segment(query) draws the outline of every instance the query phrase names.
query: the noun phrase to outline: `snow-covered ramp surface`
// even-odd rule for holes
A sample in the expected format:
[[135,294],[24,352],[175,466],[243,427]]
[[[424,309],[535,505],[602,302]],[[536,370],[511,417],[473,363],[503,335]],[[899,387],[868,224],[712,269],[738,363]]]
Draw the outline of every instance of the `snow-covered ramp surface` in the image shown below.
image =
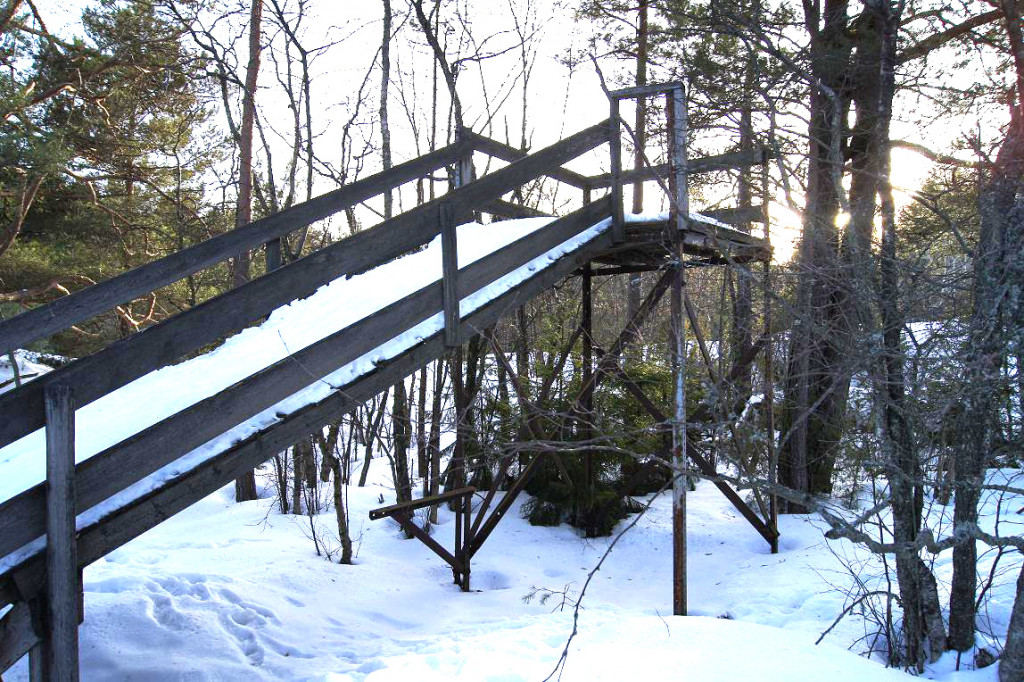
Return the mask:
[[[441,278],[441,248],[439,235],[423,249],[353,277],[342,277],[326,285],[306,299],[295,301],[274,311],[263,324],[239,332],[209,353],[146,375],[76,411],[76,460],[82,461],[322,339],[349,326]],[[344,385],[373,370],[375,364],[398,355],[444,327],[440,313],[417,324],[410,320],[410,329],[327,376],[311,378],[311,385],[194,451],[90,512],[79,516],[80,527],[188,469],[299,408],[328,396],[334,386]],[[45,479],[44,434],[42,428],[0,449],[0,503]],[[551,223],[550,217],[504,221],[485,225],[471,223],[458,226],[458,267],[462,268]],[[605,220],[461,300],[460,311],[464,317],[588,242],[607,229],[609,221]]]

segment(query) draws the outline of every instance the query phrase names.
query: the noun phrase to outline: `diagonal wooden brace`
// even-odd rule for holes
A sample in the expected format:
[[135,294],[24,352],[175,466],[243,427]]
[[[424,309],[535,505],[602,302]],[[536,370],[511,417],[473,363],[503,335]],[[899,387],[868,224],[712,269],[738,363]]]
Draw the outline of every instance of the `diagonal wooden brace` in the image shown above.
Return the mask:
[[[703,476],[709,479],[726,497],[740,513],[770,545],[778,535],[777,529],[771,528],[754,512],[731,486],[718,478],[718,473],[708,459],[699,453],[693,443],[688,443],[687,455],[694,463]],[[639,386],[620,368],[616,368],[612,373],[615,377],[659,423],[668,423],[668,417],[650,400]]]

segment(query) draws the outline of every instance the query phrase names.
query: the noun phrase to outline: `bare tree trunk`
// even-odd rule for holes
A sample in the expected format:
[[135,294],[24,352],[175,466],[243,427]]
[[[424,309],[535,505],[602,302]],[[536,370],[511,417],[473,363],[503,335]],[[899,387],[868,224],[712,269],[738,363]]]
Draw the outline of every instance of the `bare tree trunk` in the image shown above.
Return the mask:
[[[430,474],[429,495],[433,496],[439,494],[440,490],[441,469],[440,460],[441,456],[440,439],[442,412],[442,394],[444,386],[444,371],[445,363],[439,358],[435,363],[433,392],[431,404],[429,445],[430,465]],[[430,523],[436,524],[438,520],[437,511],[437,505],[431,507],[429,517]]]
[[366,420],[366,424],[364,428],[365,454],[364,463],[359,476],[358,487],[364,487],[366,483],[372,457],[373,444],[377,440],[386,410],[386,404],[389,391],[386,390],[380,398],[379,410],[374,417],[373,404],[371,402],[371,408],[367,411]]
[[416,442],[418,472],[423,481],[423,494],[428,496],[429,484],[429,462],[426,438],[426,399],[427,367],[425,364],[420,371],[417,397]]
[[1016,596],[1010,619],[1006,641],[999,663],[999,682],[1017,682],[1024,678],[1024,567],[1022,567],[1017,583]]
[[[260,28],[262,13],[262,0],[252,0],[249,31],[249,60],[247,65],[240,140],[240,158],[239,184],[236,208],[236,228],[249,224],[251,220],[252,180],[252,146],[253,124],[255,116],[255,96],[260,60]],[[257,495],[254,471],[249,471],[235,480],[236,502],[256,500]],[[236,288],[249,281],[250,255],[249,251],[244,251],[235,258],[233,279]]]
[[[958,441],[955,468],[954,532],[968,532],[977,525],[980,488],[992,455],[993,437],[998,428],[996,397],[999,393],[1003,358],[1012,337],[1021,335],[1022,297],[1010,294],[1024,285],[1020,254],[1024,244],[1024,196],[1021,191],[1024,178],[1024,108],[1021,89],[1024,85],[1024,38],[1020,24],[1021,18],[1016,0],[1003,0],[1001,4],[1017,77],[1016,101],[1012,102],[1010,124],[986,184],[979,193],[980,231],[974,259],[974,301],[965,353],[965,395],[962,401],[962,420],[957,429]],[[950,647],[961,652],[974,645],[976,609],[977,555],[976,541],[970,535],[953,551],[953,575],[950,593]]]
[[464,124],[461,100],[458,95],[456,84],[456,76],[447,60],[444,50],[439,41],[437,29],[431,26],[430,20],[423,9],[423,0],[410,0],[422,31],[434,53],[436,64],[440,68],[451,99],[457,132],[463,128]]
[[[388,170],[392,167],[391,138],[388,115],[388,93],[391,69],[390,56],[390,49],[392,26],[392,9],[390,0],[382,0],[384,9],[383,26],[383,34],[381,46],[381,66],[382,70],[379,114],[382,142],[382,154],[383,170]],[[389,188],[384,195],[384,216],[386,220],[393,216],[393,197],[392,192]]]
[[292,501],[291,505],[293,514],[300,515],[303,513],[302,502],[302,487],[304,483],[305,475],[303,470],[306,461],[305,450],[309,446],[308,439],[303,438],[296,442],[292,448],[292,463],[293,467],[292,488]]
[[[649,0],[639,0],[638,6],[636,67],[636,86],[644,86],[647,82],[648,50],[649,40],[648,20]],[[638,97],[636,103],[634,168],[638,171],[643,169],[646,138],[647,101],[645,97]],[[628,275],[628,285],[626,319],[631,320],[639,307],[641,299],[642,278],[640,272]],[[632,212],[637,215],[643,211],[643,182],[638,180],[633,184]]]
[[[752,344],[753,328],[752,295],[750,272],[744,266],[730,271],[735,277],[735,293],[733,298],[732,323],[729,345],[732,366],[739,366],[739,360],[746,355]],[[752,150],[754,145],[753,108],[757,74],[756,56],[752,52],[746,59],[740,117],[740,150]],[[747,364],[734,383],[726,389],[730,392],[726,404],[733,405],[739,403],[746,404],[752,392],[752,364]],[[748,167],[740,172],[738,187],[738,207],[745,209],[752,208],[754,178],[752,168]],[[749,234],[752,226],[748,221],[736,226],[742,231]],[[756,16],[760,14],[760,3],[755,3],[752,12]]]
[[407,394],[404,379],[394,385],[392,416],[393,436],[393,476],[397,502],[403,502],[412,500],[412,488],[409,476],[408,456],[409,440],[409,422]]
[[[779,468],[780,482],[798,491],[828,494],[832,488],[831,476],[835,460],[834,448],[842,432],[849,382],[848,369],[842,366],[849,334],[838,257],[839,242],[836,223],[840,208],[843,124],[849,103],[843,94],[850,48],[848,29],[848,0],[825,0],[823,13],[818,2],[805,3],[805,21],[812,36],[811,59],[816,85],[810,92],[809,159],[803,234],[797,259],[799,267],[797,293],[786,378]],[[787,512],[806,512],[801,505],[788,504]]]
[[336,518],[342,551],[339,563],[344,564],[351,564],[353,557],[353,549],[349,527],[347,507],[345,499],[342,466],[338,457],[330,457],[330,465],[333,476],[333,501],[336,514]]

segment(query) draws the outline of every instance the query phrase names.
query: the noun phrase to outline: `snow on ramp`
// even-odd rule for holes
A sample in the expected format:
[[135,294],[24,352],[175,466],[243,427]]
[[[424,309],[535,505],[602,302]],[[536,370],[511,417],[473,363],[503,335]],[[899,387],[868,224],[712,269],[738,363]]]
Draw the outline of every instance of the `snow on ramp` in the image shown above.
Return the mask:
[[[237,333],[211,352],[176,365],[156,370],[76,411],[76,458],[79,462],[196,403],[408,295],[441,278],[441,242],[439,235],[425,248],[353,277],[342,277],[326,285],[307,298],[293,302],[274,311],[264,323]],[[327,397],[335,386],[344,385],[373,370],[376,364],[394,357],[443,329],[443,316],[438,313],[361,357],[188,454],[78,517],[79,528],[193,467],[301,407]],[[45,435],[41,428],[0,450],[0,503],[45,479]],[[552,218],[530,218],[483,225],[472,222],[458,227],[458,254],[460,269],[549,224]],[[460,301],[460,313],[464,317],[536,274],[598,236],[611,225],[606,219]],[[16,558],[13,554],[0,563],[0,570]]]

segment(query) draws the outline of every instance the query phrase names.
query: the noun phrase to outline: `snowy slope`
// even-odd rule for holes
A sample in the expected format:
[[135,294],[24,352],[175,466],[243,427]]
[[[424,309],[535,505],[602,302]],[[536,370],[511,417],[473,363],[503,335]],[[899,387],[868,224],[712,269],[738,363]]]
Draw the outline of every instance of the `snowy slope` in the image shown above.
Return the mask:
[[[367,522],[366,512],[394,494],[381,480],[387,475],[386,461],[373,461],[370,487],[349,489],[353,532],[358,548],[357,565],[339,566],[314,555],[306,518],[279,515],[268,500],[234,505],[227,487],[85,570],[86,620],[81,630],[84,680],[503,680],[541,680],[551,671],[572,629],[571,611],[556,609],[560,598],[523,600],[536,587],[576,594],[611,539],[581,540],[568,527],[532,528],[513,510],[499,526],[474,561],[474,593],[462,594],[451,581],[451,571],[419,542],[405,540],[392,522]],[[783,552],[775,556],[711,485],[702,483],[690,501],[690,594],[694,618],[671,618],[670,501],[665,495],[621,542],[595,577],[580,615],[580,635],[570,651],[564,680],[828,680],[832,682],[911,679],[829,643],[816,647],[812,644],[838,610],[842,596],[825,590],[817,573],[835,569],[834,558],[823,549],[820,530],[804,517],[783,519]],[[450,548],[454,523],[444,509],[434,535]],[[4,680],[26,680],[25,661]],[[331,529],[332,512],[316,520]]]

